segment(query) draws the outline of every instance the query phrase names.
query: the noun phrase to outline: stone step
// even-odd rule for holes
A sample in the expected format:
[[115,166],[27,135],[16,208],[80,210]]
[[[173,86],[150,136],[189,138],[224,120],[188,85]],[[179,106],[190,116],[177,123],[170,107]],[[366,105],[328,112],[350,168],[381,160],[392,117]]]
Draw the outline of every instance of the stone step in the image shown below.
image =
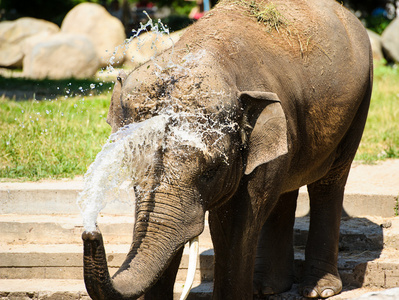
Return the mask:
[[[80,178],[75,180],[64,180],[37,182],[6,182],[0,183],[0,214],[27,214],[31,215],[38,214],[78,214],[79,210],[76,201],[78,195],[84,186],[84,181]],[[380,176],[373,168],[370,172],[367,165],[352,166],[350,177],[345,192],[345,196],[343,205],[345,214],[354,217],[358,217],[370,215],[384,217],[392,217],[396,214],[395,209],[398,203],[398,191],[396,182],[398,175],[392,172],[386,173],[391,169],[395,170],[399,164],[399,160],[391,160],[392,166],[381,166],[382,171],[384,176]],[[122,193],[120,196],[120,202],[113,202],[108,204],[102,212],[110,214],[131,214],[134,210],[134,197]],[[306,187],[301,187],[299,195],[296,216],[305,216],[309,211],[309,202]],[[359,175],[368,172],[376,173],[372,181],[362,180],[363,177]]]
[[[9,215],[0,215],[0,231],[2,234],[2,239],[1,243],[12,245],[39,244],[82,244],[81,235],[83,229],[81,216],[76,214],[70,215],[19,215],[11,214]],[[369,250],[376,251],[385,248],[399,248],[399,217],[386,218],[378,217],[363,217],[355,218],[343,217],[341,223],[340,250]],[[117,215],[101,214],[98,219],[98,223],[103,235],[105,244],[129,244],[132,240],[133,223],[134,219],[133,215]],[[296,219],[294,230],[294,237],[295,245],[299,247],[304,247],[307,239],[309,224],[309,217],[300,217]],[[200,236],[201,246],[212,248],[212,243],[208,225],[206,221],[204,232]]]
[[[37,300],[90,300],[85,288],[83,280],[61,279],[7,279],[9,280],[0,279],[0,299],[3,300],[7,299],[18,300],[26,300],[30,299]],[[208,282],[194,282],[188,300],[203,300],[211,298],[212,288],[212,282]],[[175,284],[174,293],[174,299],[178,300],[183,290],[184,282],[177,281]]]
[[[90,300],[85,288],[83,280],[47,279],[17,279],[5,280],[0,279],[0,299],[3,300],[67,300]],[[340,294],[328,299],[335,300],[357,299],[361,296],[371,292],[376,293],[383,290],[382,288],[376,288],[366,287],[358,288],[346,286]],[[210,300],[213,288],[213,282],[194,282],[193,286],[187,299],[190,300]],[[304,298],[299,296],[298,287],[296,283],[290,291],[281,294],[272,296],[271,299],[276,300],[303,300]],[[185,282],[176,282],[174,289],[174,300],[179,300]],[[398,299],[391,296],[386,299]],[[371,299],[381,299],[376,296]],[[392,291],[388,289],[386,292]]]
[[[366,217],[357,217],[359,218],[342,217],[340,229],[340,238],[339,247],[340,251],[348,251],[352,250],[367,251],[379,251],[385,248],[399,249],[399,217],[386,218],[371,216]],[[301,217],[296,219],[294,227],[294,244],[299,247],[305,247],[309,229],[310,217]]]
[[[8,245],[0,244],[0,279],[33,279],[37,278],[50,279],[83,279],[83,246],[75,244],[65,244],[43,245],[34,244],[26,245]],[[200,253],[195,280],[213,280],[213,259],[214,253],[212,249],[200,247]],[[129,250],[130,244],[120,244],[118,245],[106,244],[105,247],[107,255],[107,260],[111,276],[113,275],[123,262]],[[182,258],[177,279],[184,281],[187,275],[189,252],[188,246],[186,246]]]
[[[82,244],[81,235],[83,231],[83,223],[82,218],[79,214],[63,215],[27,215],[7,214],[5,215],[0,215],[0,231],[2,235],[1,243],[13,245],[32,244]],[[127,244],[132,242],[134,215],[121,215],[101,214],[98,218],[98,223],[104,239],[104,244]],[[212,244],[208,225],[206,220],[204,232],[200,236],[202,245],[212,247]]]
[[[78,245],[21,245],[12,247],[3,245],[0,250],[0,279],[82,279],[82,247]],[[339,255],[339,270],[344,284],[359,287],[364,286],[390,288],[399,285],[399,261],[397,261],[397,250],[387,249],[379,251],[342,251]],[[213,249],[200,248],[200,254],[195,281],[213,281]],[[111,275],[116,271],[123,261],[129,248],[129,244],[121,245],[111,245],[106,245],[107,259]],[[304,251],[296,248],[295,257],[295,277],[300,280],[304,262]],[[188,249],[186,246],[177,279],[183,282],[186,278],[188,263]]]

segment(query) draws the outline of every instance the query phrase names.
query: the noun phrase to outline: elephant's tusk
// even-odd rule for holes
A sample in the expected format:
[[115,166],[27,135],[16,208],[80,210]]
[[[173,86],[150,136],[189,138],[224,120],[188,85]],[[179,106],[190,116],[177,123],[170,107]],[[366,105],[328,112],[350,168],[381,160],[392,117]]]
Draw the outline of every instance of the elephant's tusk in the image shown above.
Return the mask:
[[199,252],[199,243],[198,236],[190,240],[189,245],[190,250],[189,251],[189,262],[188,266],[187,277],[185,282],[183,291],[181,295],[180,300],[185,300],[188,296],[192,286],[194,279],[196,268]]

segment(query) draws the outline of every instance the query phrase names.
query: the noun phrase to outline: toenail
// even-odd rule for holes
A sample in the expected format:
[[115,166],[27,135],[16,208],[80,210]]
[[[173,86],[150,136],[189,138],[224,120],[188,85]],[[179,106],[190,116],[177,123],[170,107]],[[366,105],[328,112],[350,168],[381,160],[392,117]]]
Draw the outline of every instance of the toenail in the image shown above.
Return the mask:
[[334,295],[334,291],[331,289],[326,289],[321,293],[321,297],[323,298],[327,298],[330,297]]
[[274,292],[272,288],[270,287],[263,287],[262,290],[263,295],[269,295],[274,294]]
[[310,298],[314,298],[318,297],[318,296],[317,292],[313,289],[309,288],[305,288],[303,291],[303,295],[306,297]]

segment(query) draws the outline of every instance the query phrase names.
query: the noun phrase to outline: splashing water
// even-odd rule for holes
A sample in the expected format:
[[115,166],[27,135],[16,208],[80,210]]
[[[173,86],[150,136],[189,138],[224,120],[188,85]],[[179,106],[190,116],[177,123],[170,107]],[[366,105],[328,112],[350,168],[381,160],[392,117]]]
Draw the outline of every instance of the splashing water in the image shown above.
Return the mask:
[[[86,231],[94,231],[96,228],[96,222],[99,212],[105,207],[108,202],[119,200],[120,191],[123,184],[127,181],[131,182],[128,186],[134,185],[142,178],[144,178],[144,173],[151,167],[155,151],[160,145],[155,141],[161,141],[164,134],[166,123],[168,119],[165,115],[154,117],[140,123],[132,124],[122,128],[116,133],[111,135],[108,141],[103,147],[96,157],[95,161],[91,164],[84,178],[85,182],[84,189],[79,195],[77,202],[83,217],[83,224]],[[140,164],[140,168],[136,167]]]
[[[84,190],[80,193],[77,202],[83,217],[83,224],[86,231],[95,231],[97,216],[107,203],[115,201],[120,201],[119,197],[124,186],[131,190],[133,186],[140,189],[140,184],[148,179],[148,173],[154,167],[156,159],[155,155],[159,149],[166,147],[166,143],[170,145],[184,145],[193,147],[201,151],[205,155],[209,155],[208,151],[209,147],[214,149],[219,147],[218,143],[224,135],[223,128],[232,129],[230,125],[223,127],[210,124],[200,115],[194,115],[203,121],[194,125],[192,121],[193,114],[185,112],[176,113],[170,110],[139,123],[133,123],[122,128],[116,133],[111,135],[108,141],[97,156],[95,160],[90,166],[85,176]],[[208,134],[213,134],[217,137],[211,145],[207,145],[205,141]],[[223,149],[214,151],[223,155]],[[177,171],[172,173],[178,175]]]
[[[132,35],[128,38],[120,45],[115,48],[106,68],[110,73],[114,71],[114,64],[117,63],[117,57],[122,50],[124,56],[132,63],[139,65],[143,63],[149,59],[156,64],[156,58],[159,53],[167,45],[171,47],[173,54],[174,41],[167,26],[162,23],[160,19],[155,23],[148,14],[144,12],[149,20],[144,24],[140,23],[140,27],[136,30],[132,30]],[[167,64],[173,64],[170,60]],[[162,49],[158,49],[159,45]],[[143,54],[139,52],[143,50]]]
[[[164,147],[166,128],[168,128],[167,138],[168,142],[177,145],[185,145],[195,147],[207,155],[210,147],[217,148],[216,144],[224,137],[224,127],[234,130],[237,125],[233,122],[223,127],[212,123],[200,108],[185,110],[175,106],[186,106],[190,101],[193,105],[192,99],[183,101],[183,97],[203,99],[209,97],[223,98],[220,92],[208,91],[208,95],[203,95],[201,91],[194,91],[195,95],[181,95],[177,98],[164,99],[166,106],[160,105],[163,100],[159,98],[153,100],[158,104],[158,110],[152,112],[152,116],[146,117],[144,121],[139,120],[122,128],[116,133],[111,135],[101,151],[97,155],[95,160],[90,166],[84,178],[84,190],[79,194],[77,202],[83,217],[83,224],[86,231],[95,231],[97,218],[101,210],[110,202],[119,201],[121,193],[126,190],[132,201],[134,197],[131,193],[133,187],[140,191],[140,183],[148,179],[148,173],[154,166],[156,152],[160,147]],[[199,64],[201,59],[205,54],[204,50],[186,55],[179,64],[174,63],[171,58],[174,50],[172,44],[172,49],[166,65],[158,63],[155,56],[151,57],[151,61],[156,68],[155,75],[166,82],[175,75],[190,75],[191,69],[194,65]],[[161,22],[155,23],[148,17],[149,21],[138,29],[130,39],[126,40],[122,47],[127,47],[134,39],[138,40],[138,46],[150,41],[142,41],[139,36],[141,32],[149,30],[158,37],[152,42],[154,47],[157,39],[165,35],[169,35],[169,31]],[[217,137],[211,145],[205,142],[207,135],[213,135]],[[112,71],[112,59],[108,69]],[[193,119],[200,120],[200,122],[193,122]],[[218,153],[223,155],[222,148]],[[163,72],[167,69],[171,72]],[[192,85],[196,85],[193,80]],[[174,174],[179,174],[177,170]]]

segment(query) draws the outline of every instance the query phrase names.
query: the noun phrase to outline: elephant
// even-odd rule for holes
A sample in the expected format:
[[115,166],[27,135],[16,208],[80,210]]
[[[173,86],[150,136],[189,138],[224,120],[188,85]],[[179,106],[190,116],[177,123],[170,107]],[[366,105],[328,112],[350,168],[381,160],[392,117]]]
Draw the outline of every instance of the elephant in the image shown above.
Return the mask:
[[163,131],[154,144],[152,166],[145,170],[135,189],[136,205],[133,239],[129,253],[119,270],[111,278],[107,266],[106,255],[100,230],[86,231],[82,234],[84,249],[84,275],[87,291],[93,299],[173,299],[173,286],[184,245],[203,232],[207,211],[214,252],[214,272],[213,299],[252,299],[280,293],[291,289],[294,279],[293,227],[299,187],[307,186],[310,202],[310,227],[305,253],[304,271],[299,291],[306,298],[327,298],[341,292],[342,284],[337,267],[339,231],[345,184],[365,126],[371,96],[373,71],[369,38],[361,22],[340,4],[332,0],[221,0],[210,12],[188,28],[175,45],[126,75],[122,70],[115,83],[107,120],[114,132],[132,124],[154,120]]

